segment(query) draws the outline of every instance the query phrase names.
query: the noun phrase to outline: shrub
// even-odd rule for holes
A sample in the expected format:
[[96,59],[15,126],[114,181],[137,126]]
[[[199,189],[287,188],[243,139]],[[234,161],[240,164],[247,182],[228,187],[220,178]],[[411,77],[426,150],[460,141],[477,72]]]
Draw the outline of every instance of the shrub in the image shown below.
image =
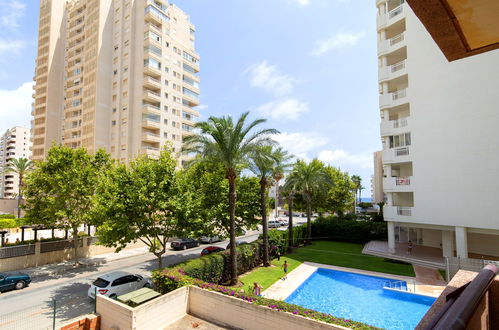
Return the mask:
[[387,228],[386,223],[361,220],[354,221],[341,218],[334,216],[329,217],[321,217],[312,223],[312,236],[319,239],[357,243],[365,243],[371,240],[387,240]]
[[193,285],[201,288],[237,298],[247,302],[273,309],[279,312],[285,312],[332,324],[338,325],[354,329],[378,329],[362,323],[346,319],[335,317],[329,314],[319,312],[299,306],[280,301],[244,293],[235,288],[222,286],[214,283],[210,283],[191,277],[181,268],[158,270],[153,272],[153,276],[156,288],[163,294],[174,290],[183,286]]
[[15,216],[12,214],[0,214],[0,219],[15,219]]
[[17,227],[17,223],[15,219],[13,218],[0,218],[0,229],[8,229],[15,228]]
[[[269,240],[270,252],[272,256],[276,256],[278,251],[281,255],[285,254],[288,249],[289,245],[288,234],[288,230],[283,231],[281,230],[269,230]],[[305,240],[306,232],[306,225],[299,226],[293,227],[293,246],[295,247],[304,244]],[[262,239],[262,235],[260,235],[260,239]]]

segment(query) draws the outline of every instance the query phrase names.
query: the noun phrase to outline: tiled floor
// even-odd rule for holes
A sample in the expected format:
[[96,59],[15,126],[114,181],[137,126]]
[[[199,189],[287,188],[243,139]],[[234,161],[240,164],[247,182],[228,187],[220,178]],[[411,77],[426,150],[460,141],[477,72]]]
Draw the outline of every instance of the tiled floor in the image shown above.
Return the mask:
[[404,261],[415,264],[420,264],[424,266],[430,266],[444,268],[445,264],[444,258],[442,256],[442,250],[437,248],[422,246],[418,245],[414,245],[410,254],[408,252],[406,243],[396,243],[395,252],[391,254],[388,249],[388,242],[384,241],[371,241],[365,245],[363,253]]
[[218,326],[206,321],[195,317],[191,315],[187,315],[182,318],[171,325],[163,329],[166,330],[184,330],[188,329],[207,330],[220,330],[229,329],[222,327]]

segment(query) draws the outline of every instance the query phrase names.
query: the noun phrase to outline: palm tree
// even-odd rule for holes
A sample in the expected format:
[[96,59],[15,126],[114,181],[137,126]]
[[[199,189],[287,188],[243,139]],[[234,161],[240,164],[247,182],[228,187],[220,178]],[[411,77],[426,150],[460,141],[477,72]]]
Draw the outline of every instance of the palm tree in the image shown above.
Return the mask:
[[[356,210],[357,202],[360,202],[360,199],[357,197],[361,195],[361,191],[363,188],[361,184],[362,183],[362,179],[361,177],[357,175],[353,175],[351,179],[355,186],[355,198],[354,209],[354,213],[356,213]],[[359,195],[358,193],[359,191]]]
[[307,209],[307,243],[311,245],[311,225],[312,199],[314,194],[324,190],[329,186],[333,184],[331,179],[325,170],[324,164],[320,161],[315,159],[308,164],[304,161],[299,160],[294,166],[294,167],[287,179],[286,184],[295,187],[296,190],[301,192],[305,200]]
[[272,169],[273,174],[273,178],[275,182],[276,193],[275,200],[275,218],[279,217],[278,216],[278,212],[279,190],[279,181],[284,178],[284,173],[293,165],[288,162],[294,157],[280,147],[278,147],[273,153],[275,161],[273,171]]
[[250,155],[250,160],[249,169],[259,178],[260,188],[260,197],[261,211],[263,234],[263,263],[265,267],[270,266],[269,258],[268,233],[267,210],[267,188],[272,178],[273,169],[275,164],[274,151],[271,145],[264,145],[256,148]]
[[192,153],[200,156],[193,161],[212,162],[222,164],[225,169],[226,178],[229,184],[229,211],[230,224],[229,228],[230,240],[231,276],[231,285],[237,284],[237,267],[235,229],[236,185],[236,181],[239,169],[246,164],[248,155],[260,146],[275,143],[268,136],[279,132],[274,129],[262,129],[255,132],[253,131],[255,127],[265,122],[265,119],[259,119],[247,124],[245,123],[250,112],[245,112],[241,116],[235,123],[231,116],[215,117],[210,117],[206,122],[198,122],[195,126],[200,132],[196,134],[185,137],[183,151],[185,153]]
[[23,180],[26,174],[33,166],[33,162],[25,158],[18,158],[20,159],[13,158],[9,163],[5,169],[4,168],[5,173],[14,173],[18,174],[18,185],[19,187],[17,209],[18,207],[18,218],[22,217],[21,216],[21,211],[20,207],[23,196],[24,181]]
[[292,252],[293,246],[293,203],[296,192],[296,187],[294,186],[292,180],[290,183],[288,180],[284,186],[283,192],[287,198],[288,200],[288,252]]

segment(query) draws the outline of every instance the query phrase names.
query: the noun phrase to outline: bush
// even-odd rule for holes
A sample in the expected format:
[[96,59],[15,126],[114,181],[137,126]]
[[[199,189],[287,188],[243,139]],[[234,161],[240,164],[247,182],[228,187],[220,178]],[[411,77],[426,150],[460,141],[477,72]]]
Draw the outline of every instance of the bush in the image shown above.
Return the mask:
[[387,240],[387,227],[385,222],[377,222],[362,220],[355,221],[342,219],[335,216],[329,217],[321,217],[312,223],[312,237],[324,240],[329,240],[364,244],[365,243],[372,240]]
[[15,216],[12,214],[0,214],[0,219],[15,219]]
[[329,314],[323,313],[284,302],[253,295],[242,292],[237,289],[223,286],[212,283],[208,283],[199,279],[193,278],[186,274],[182,269],[174,268],[154,271],[153,276],[156,288],[163,294],[174,290],[183,286],[193,285],[201,288],[237,298],[253,304],[263,306],[279,312],[285,312],[332,324],[338,325],[353,329],[378,329],[362,323],[333,316]]
[[17,223],[15,219],[13,218],[0,218],[0,229],[8,229],[15,228],[17,227]]
[[[288,230],[284,231],[278,230],[270,230],[268,235],[269,239],[269,244],[271,256],[276,256],[278,251],[282,255],[286,253],[288,249],[289,245],[288,234]],[[300,245],[304,244],[306,235],[306,224],[301,226],[293,227],[293,246],[296,247]],[[260,235],[260,239],[262,239],[262,235]]]

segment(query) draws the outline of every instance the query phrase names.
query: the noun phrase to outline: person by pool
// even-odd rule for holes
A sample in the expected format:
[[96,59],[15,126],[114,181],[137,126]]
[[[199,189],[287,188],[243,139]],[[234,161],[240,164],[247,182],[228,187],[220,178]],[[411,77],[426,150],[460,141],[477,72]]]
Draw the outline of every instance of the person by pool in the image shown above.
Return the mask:
[[286,280],[287,279],[288,265],[287,260],[285,260],[283,265],[282,266],[282,267],[284,271],[284,278],[283,276],[282,280]]
[[261,289],[264,288],[257,283],[258,282],[254,282],[253,287],[253,293],[258,296],[261,296]]

